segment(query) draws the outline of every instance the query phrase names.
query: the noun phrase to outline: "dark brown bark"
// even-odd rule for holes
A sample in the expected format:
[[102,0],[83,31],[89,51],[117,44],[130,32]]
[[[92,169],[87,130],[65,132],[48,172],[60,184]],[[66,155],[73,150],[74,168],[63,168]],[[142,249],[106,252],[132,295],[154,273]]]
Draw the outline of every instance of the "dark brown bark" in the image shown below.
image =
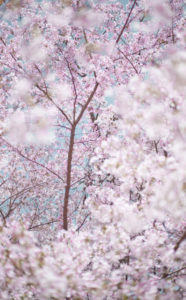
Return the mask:
[[120,33],[116,41],[116,44],[118,44],[121,38],[124,31],[128,25],[129,20],[132,12],[137,2],[137,0],[134,0],[134,1],[129,13],[124,25],[122,28]]
[[71,179],[72,161],[73,151],[74,147],[75,129],[76,129],[75,125],[73,125],[71,131],[69,149],[68,154],[67,165],[66,182],[64,199],[63,214],[63,229],[68,230],[68,210],[69,196],[71,183]]
[[94,96],[99,85],[100,84],[96,82],[93,90],[92,91],[85,104],[82,108],[77,118],[72,125],[71,130],[70,140],[68,154],[67,163],[66,180],[65,193],[64,197],[63,216],[63,229],[68,230],[68,213],[69,199],[71,183],[71,175],[72,167],[73,151],[74,147],[75,133],[76,127],[80,121],[89,104]]
[[175,251],[177,251],[181,244],[186,238],[186,231],[185,231],[180,238],[176,244],[174,248]]

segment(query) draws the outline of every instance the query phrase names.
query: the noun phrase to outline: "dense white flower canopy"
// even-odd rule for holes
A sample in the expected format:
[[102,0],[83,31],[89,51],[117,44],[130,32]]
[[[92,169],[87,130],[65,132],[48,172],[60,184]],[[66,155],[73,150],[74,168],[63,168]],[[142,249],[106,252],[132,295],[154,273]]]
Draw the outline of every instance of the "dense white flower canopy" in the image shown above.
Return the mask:
[[128,1],[106,0],[101,1],[69,0],[12,0],[0,2],[0,90],[1,98],[0,121],[0,300],[109,300],[113,299],[120,300],[167,300],[171,299],[182,300],[185,296],[185,271],[186,207],[185,203],[186,185],[186,125],[185,121],[186,69],[184,14],[182,0],[132,0]]

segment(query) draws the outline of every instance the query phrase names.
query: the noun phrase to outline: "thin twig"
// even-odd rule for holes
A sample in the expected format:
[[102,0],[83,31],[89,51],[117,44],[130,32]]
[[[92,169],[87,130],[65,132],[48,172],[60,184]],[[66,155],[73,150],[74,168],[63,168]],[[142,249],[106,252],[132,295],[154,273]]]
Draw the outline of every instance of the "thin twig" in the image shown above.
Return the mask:
[[11,147],[13,151],[14,151],[27,160],[45,169],[49,172],[54,175],[59,179],[64,182],[63,178],[58,174],[54,171],[50,169],[42,164],[32,159],[31,159],[25,155],[19,150],[4,139],[5,138],[0,137],[2,141],[6,143],[9,147]]
[[122,52],[124,51],[122,51],[119,49],[118,48],[119,51],[124,57],[131,65],[135,71],[137,75],[139,72],[138,71],[131,60]]

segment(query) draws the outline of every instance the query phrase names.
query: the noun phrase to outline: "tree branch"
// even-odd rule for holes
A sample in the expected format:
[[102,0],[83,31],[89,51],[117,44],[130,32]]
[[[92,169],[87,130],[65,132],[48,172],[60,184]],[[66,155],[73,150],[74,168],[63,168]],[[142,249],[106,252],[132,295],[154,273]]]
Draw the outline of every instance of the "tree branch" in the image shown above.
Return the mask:
[[31,159],[25,155],[19,150],[4,139],[5,138],[0,137],[2,141],[6,143],[8,146],[12,148],[12,150],[19,154],[20,156],[33,163],[45,169],[49,172],[54,175],[59,179],[64,182],[63,178],[54,171],[53,171],[47,167],[40,163],[32,159]]
[[49,100],[53,103],[56,108],[61,112],[68,122],[72,125],[72,123],[68,116],[67,115],[63,110],[64,109],[62,109],[57,105],[49,94],[47,90],[45,91],[46,90],[42,89],[37,83],[36,86],[39,90],[43,92],[43,93],[48,99]]
[[97,81],[96,83],[93,90],[90,95],[87,101],[84,106],[83,106],[79,115],[75,121],[76,126],[77,125],[81,119],[83,115],[89,104],[94,96],[99,85],[99,84]]
[[177,250],[180,246],[182,242],[186,239],[186,231],[185,231],[176,244],[174,248],[174,251],[178,251]]
[[119,49],[118,48],[119,51],[129,63],[130,63],[134,70],[135,70],[136,74],[138,74],[138,71],[132,62],[123,52],[124,51],[122,51]]
[[120,40],[122,35],[128,24],[129,19],[134,8],[137,2],[137,0],[134,0],[133,4],[127,18],[125,23],[121,30],[121,32],[120,32],[118,37],[116,41],[116,44],[118,44]]

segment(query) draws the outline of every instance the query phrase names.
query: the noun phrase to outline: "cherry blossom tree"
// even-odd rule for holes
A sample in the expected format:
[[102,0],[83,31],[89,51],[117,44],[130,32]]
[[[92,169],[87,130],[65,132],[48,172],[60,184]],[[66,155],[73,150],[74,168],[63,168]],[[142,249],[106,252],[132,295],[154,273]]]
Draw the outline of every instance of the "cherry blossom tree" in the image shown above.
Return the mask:
[[1,299],[137,299],[183,299],[185,267],[184,261],[185,223],[185,130],[185,71],[186,67],[183,1],[131,0],[125,6],[119,1],[86,1],[82,0],[40,1],[1,1],[0,67],[1,71],[0,84],[1,89],[0,132],[0,179],[0,216],[1,220],[0,235],[0,293]]

